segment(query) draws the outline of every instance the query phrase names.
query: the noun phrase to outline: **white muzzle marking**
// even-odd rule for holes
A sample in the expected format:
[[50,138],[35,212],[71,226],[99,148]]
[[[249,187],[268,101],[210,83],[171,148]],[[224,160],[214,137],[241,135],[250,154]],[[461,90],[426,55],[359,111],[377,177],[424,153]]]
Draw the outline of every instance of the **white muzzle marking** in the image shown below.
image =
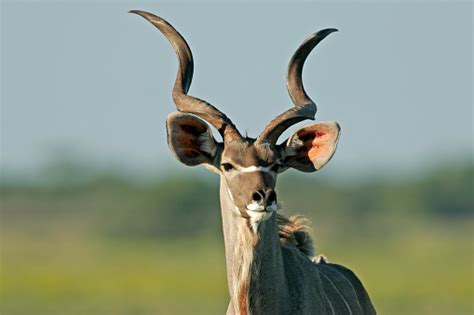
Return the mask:
[[247,205],[246,209],[252,211],[261,211],[265,210],[265,207],[262,205],[257,204],[259,203],[253,202],[251,204]]
[[278,203],[274,202],[269,206],[265,207],[254,202],[250,203],[252,204],[247,205],[246,209],[248,214],[250,218],[250,223],[254,232],[257,232],[258,227],[260,223],[270,218],[273,213],[276,212],[277,208],[277,204]]

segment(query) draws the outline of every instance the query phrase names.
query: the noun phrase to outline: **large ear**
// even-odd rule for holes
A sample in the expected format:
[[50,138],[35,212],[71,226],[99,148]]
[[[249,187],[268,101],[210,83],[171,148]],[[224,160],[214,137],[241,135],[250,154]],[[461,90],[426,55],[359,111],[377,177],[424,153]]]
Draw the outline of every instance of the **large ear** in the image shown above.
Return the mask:
[[340,132],[340,127],[336,121],[323,122],[310,125],[300,129],[289,138],[281,146],[281,153],[284,158],[283,165],[284,168],[291,167],[304,172],[312,172],[321,169],[332,157],[336,149]]
[[218,144],[215,140],[209,127],[204,121],[192,115],[179,112],[172,112],[167,118],[166,124],[167,126],[167,139],[169,148],[178,160],[187,165],[192,166],[203,164],[209,167],[213,165],[218,152]]

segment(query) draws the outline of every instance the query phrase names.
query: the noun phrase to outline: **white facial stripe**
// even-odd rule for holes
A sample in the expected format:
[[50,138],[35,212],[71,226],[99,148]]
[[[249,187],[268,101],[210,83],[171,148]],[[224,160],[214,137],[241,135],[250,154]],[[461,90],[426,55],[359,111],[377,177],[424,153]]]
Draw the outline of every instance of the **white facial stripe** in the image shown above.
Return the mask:
[[254,166],[238,168],[237,171],[245,173],[252,172],[260,171],[263,172],[270,172],[273,165],[270,165],[266,167],[260,166]]
[[[234,202],[234,198],[229,188],[227,188],[227,192],[232,202],[233,204]],[[240,211],[238,207],[234,205],[234,207],[235,213],[240,215]]]
[[234,202],[234,199],[232,194],[229,188],[227,188],[227,191],[232,202]]

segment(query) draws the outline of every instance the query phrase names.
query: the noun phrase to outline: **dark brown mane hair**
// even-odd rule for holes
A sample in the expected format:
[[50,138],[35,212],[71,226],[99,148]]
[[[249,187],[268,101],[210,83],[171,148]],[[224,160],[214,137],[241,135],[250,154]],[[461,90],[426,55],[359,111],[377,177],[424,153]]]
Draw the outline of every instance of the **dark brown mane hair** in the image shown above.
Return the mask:
[[277,221],[279,229],[279,233],[280,241],[281,246],[290,245],[296,246],[301,252],[310,257],[314,256],[314,250],[313,241],[309,233],[309,229],[311,225],[310,220],[303,216],[299,215],[291,216],[287,218],[283,215],[277,214]]

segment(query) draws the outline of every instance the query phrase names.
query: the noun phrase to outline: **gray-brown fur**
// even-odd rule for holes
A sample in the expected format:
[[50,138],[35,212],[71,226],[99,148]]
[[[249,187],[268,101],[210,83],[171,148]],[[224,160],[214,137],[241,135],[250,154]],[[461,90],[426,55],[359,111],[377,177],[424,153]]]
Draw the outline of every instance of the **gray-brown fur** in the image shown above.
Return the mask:
[[[311,51],[322,39],[335,30],[329,29],[313,34],[298,48],[291,60],[288,69],[288,91],[296,106],[273,119],[257,139],[242,137],[230,120],[216,108],[204,101],[187,95],[191,83],[193,68],[192,54],[183,37],[166,21],[150,13],[142,11],[130,11],[140,15],[157,27],[170,41],[179,59],[179,68],[172,95],[178,111],[169,115],[166,122],[168,146],[178,160],[189,166],[202,165],[220,175],[220,199],[227,270],[227,278],[230,300],[227,313],[244,315],[257,314],[376,314],[362,283],[350,270],[338,265],[327,263],[325,259],[312,258],[314,253],[312,241],[307,231],[307,220],[297,216],[287,218],[277,215],[277,197],[275,191],[278,174],[290,168],[306,172],[314,172],[324,166],[332,157],[336,149],[341,127],[335,122],[325,122],[313,124],[300,129],[280,145],[275,144],[282,132],[294,123],[313,118],[317,107],[304,90],[301,76],[305,59]],[[223,135],[223,141],[219,142],[214,139],[207,121]]]

